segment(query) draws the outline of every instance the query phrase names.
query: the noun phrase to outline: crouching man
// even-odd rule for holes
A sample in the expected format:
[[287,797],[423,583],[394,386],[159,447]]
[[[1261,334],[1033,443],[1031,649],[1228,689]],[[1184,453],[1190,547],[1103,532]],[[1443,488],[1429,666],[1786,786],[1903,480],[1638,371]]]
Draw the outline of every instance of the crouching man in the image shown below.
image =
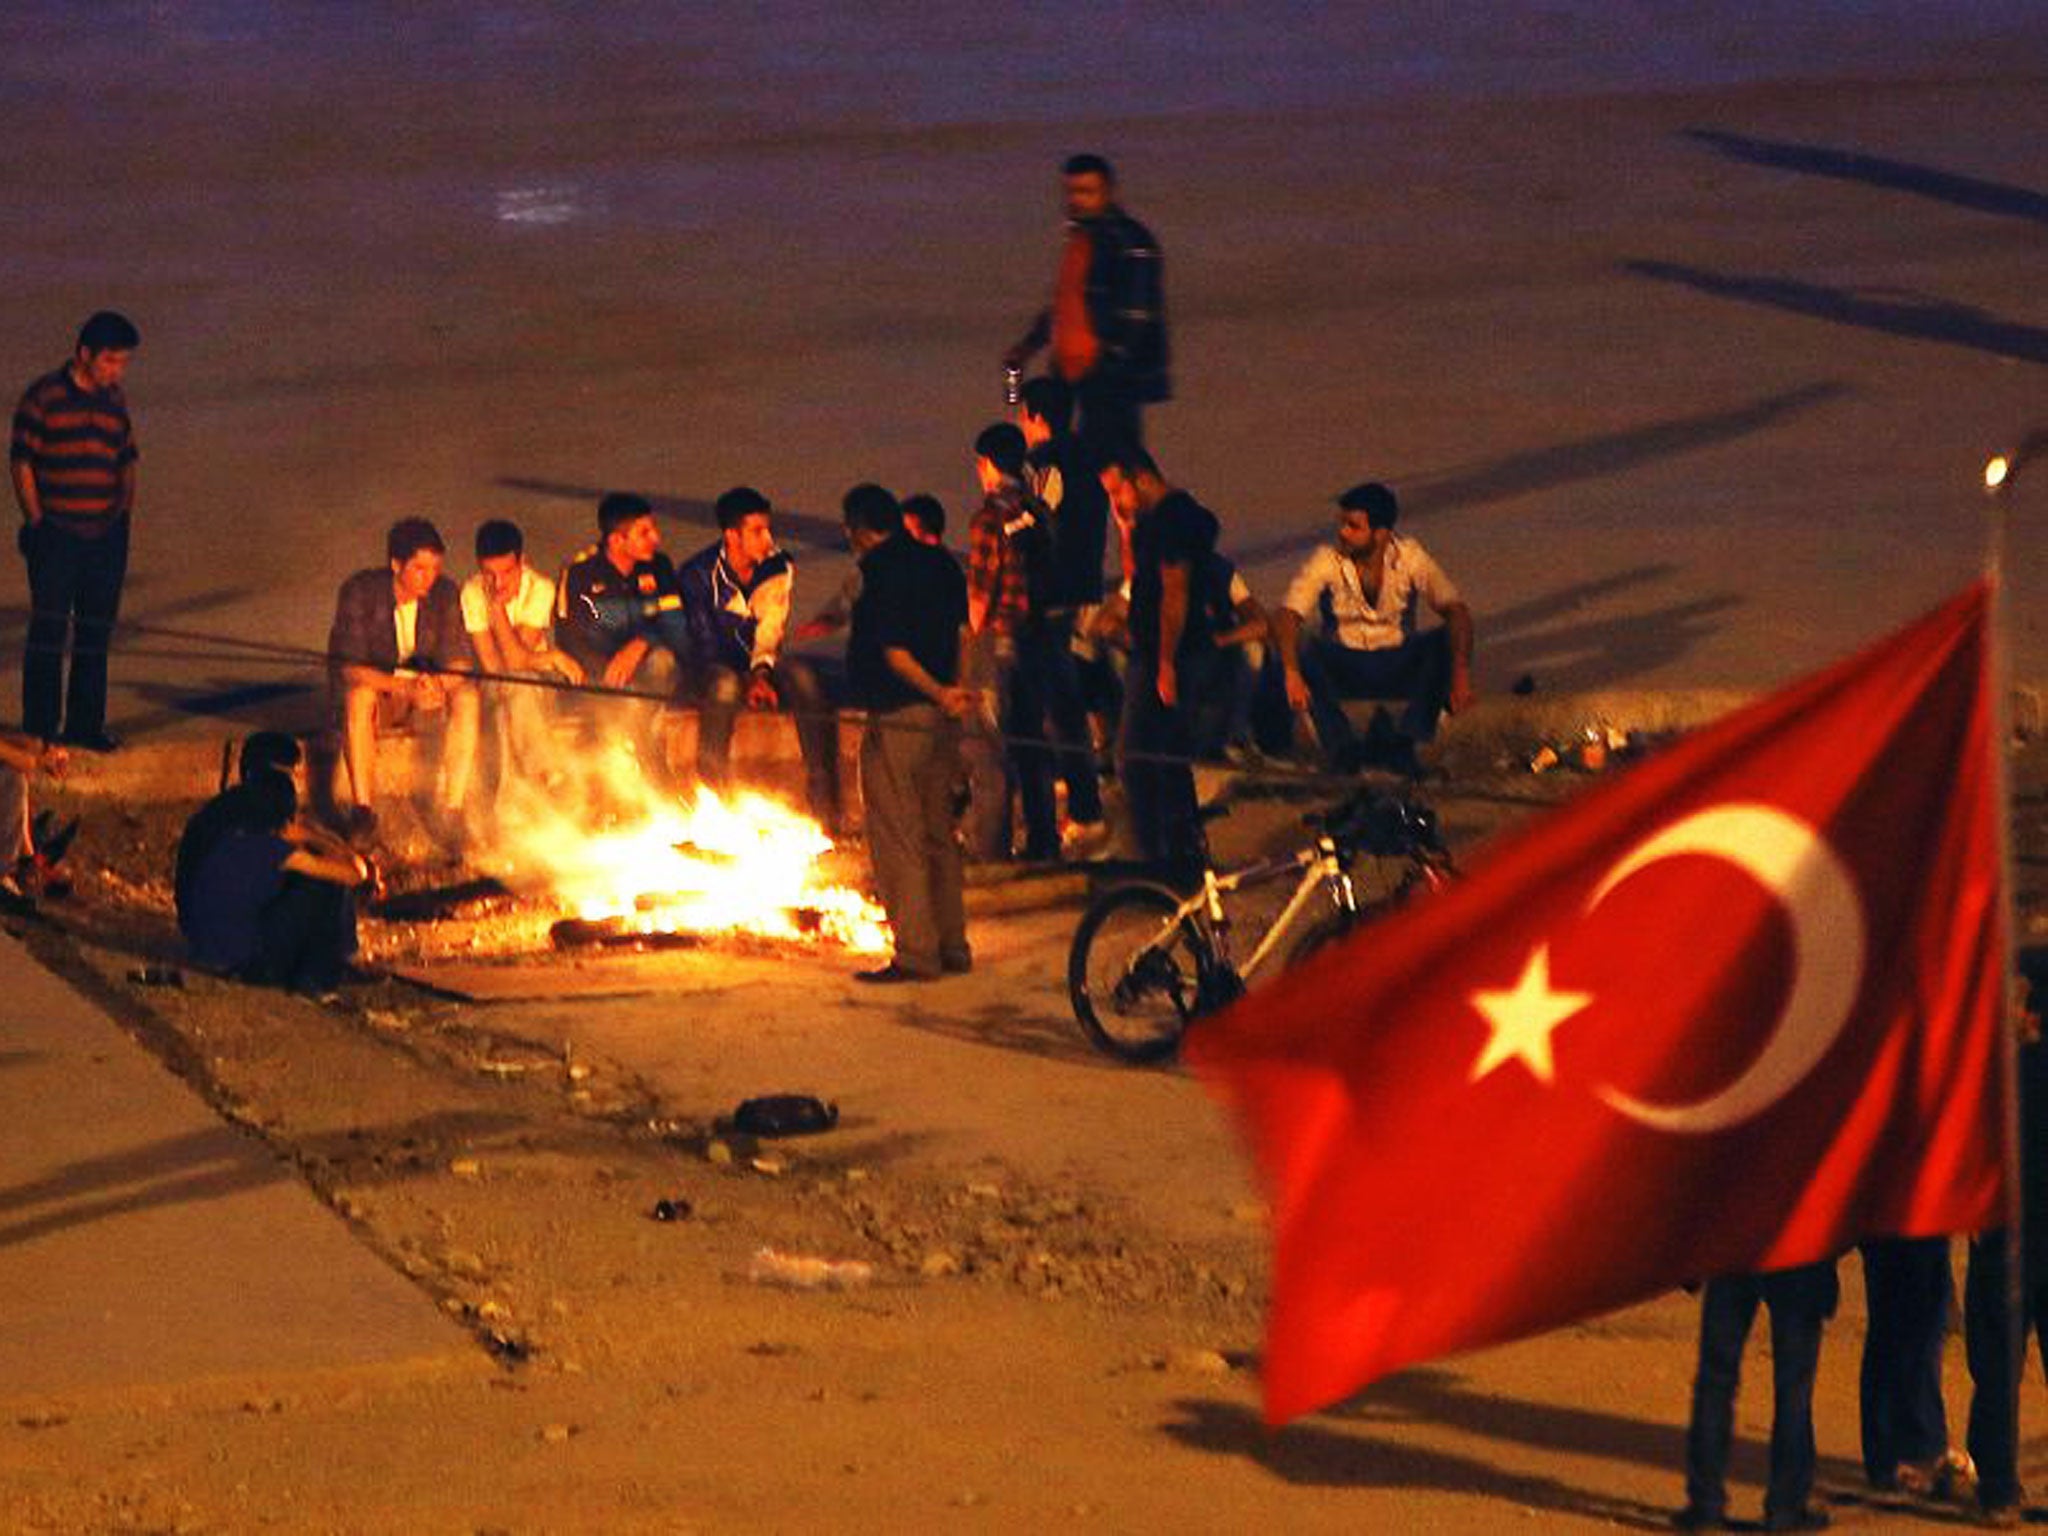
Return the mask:
[[291,780],[283,772],[263,768],[238,786],[234,820],[197,859],[179,919],[194,966],[220,974],[320,997],[339,985],[356,946],[354,889],[373,878],[370,864],[351,850],[294,836],[297,797]]

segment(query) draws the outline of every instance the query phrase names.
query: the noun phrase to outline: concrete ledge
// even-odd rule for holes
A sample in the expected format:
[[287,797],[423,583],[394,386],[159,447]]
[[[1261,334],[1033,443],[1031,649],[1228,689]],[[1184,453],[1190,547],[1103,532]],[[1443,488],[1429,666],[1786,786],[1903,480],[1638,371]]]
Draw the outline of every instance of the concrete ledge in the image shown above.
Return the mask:
[[[1720,717],[1760,696],[1758,691],[1733,689],[1651,690],[1612,689],[1527,697],[1491,696],[1446,724],[1441,740],[1457,754],[1519,747],[1533,740],[1568,739],[1595,722],[1626,730],[1668,731],[1689,729]],[[245,731],[182,734],[136,741],[110,757],[76,754],[68,782],[82,794],[142,802],[202,798],[213,793],[220,778],[224,750],[239,742]],[[735,776],[801,797],[804,780],[793,721],[783,714],[748,712],[737,720],[733,748]],[[380,742],[380,772],[393,795],[412,782],[415,765],[428,760],[419,748],[429,737],[393,736]],[[2028,684],[2013,689],[2012,724],[2022,735],[2039,735],[2048,709],[2048,686]],[[686,777],[695,757],[696,712],[679,709],[668,714],[668,760]],[[851,712],[842,715],[840,734],[842,779],[850,806],[857,803],[862,716]]]

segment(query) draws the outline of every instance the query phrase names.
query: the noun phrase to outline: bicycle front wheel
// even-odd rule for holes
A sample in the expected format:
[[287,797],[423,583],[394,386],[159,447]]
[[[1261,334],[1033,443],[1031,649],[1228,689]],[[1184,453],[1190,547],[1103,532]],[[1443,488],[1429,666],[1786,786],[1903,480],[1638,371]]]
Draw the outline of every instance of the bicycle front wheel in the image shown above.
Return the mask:
[[1122,1060],[1141,1064],[1165,1060],[1175,1052],[1188,1020],[1199,1010],[1200,978],[1213,969],[1213,956],[1206,937],[1193,918],[1179,916],[1184,897],[1162,885],[1128,884],[1111,888],[1086,911],[1077,929],[1069,955],[1069,994],[1076,1017],[1096,1047]]

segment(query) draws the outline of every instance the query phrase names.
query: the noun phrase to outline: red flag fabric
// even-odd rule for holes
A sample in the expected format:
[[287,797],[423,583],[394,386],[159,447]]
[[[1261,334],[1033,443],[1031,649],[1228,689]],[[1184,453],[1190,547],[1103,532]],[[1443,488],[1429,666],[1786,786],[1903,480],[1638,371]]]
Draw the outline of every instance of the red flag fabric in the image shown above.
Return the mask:
[[1988,655],[1989,588],[1979,584],[1870,650],[1704,729],[1506,840],[1471,877],[1326,951],[1188,1034],[1187,1057],[1237,1113],[1267,1186],[1276,1243],[1263,1385],[1268,1422],[1285,1423],[1409,1363],[1534,1333],[1631,1303],[1691,1279],[1824,1260],[1867,1236],[1975,1231],[2001,1220],[2000,1077],[2004,949]]

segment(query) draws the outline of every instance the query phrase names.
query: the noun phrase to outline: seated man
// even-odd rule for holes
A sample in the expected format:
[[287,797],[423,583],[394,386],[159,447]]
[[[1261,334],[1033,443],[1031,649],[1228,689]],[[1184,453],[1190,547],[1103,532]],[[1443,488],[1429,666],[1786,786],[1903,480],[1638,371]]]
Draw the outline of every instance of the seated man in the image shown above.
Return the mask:
[[355,798],[348,826],[353,836],[375,829],[377,734],[422,715],[443,716],[446,725],[430,832],[446,847],[460,846],[462,813],[475,758],[480,716],[480,699],[469,673],[473,668],[472,653],[462,627],[458,589],[443,573],[445,546],[432,522],[409,517],[393,525],[387,537],[387,567],[360,570],[341,584],[328,645],[331,683],[337,694],[342,720],[344,758]]
[[689,643],[674,566],[660,549],[661,533],[648,501],[630,493],[608,493],[596,510],[600,541],[579,551],[564,568],[556,593],[554,642],[592,683],[639,694],[637,746],[658,778],[666,779],[666,763],[658,733],[660,708],[677,694]]
[[371,878],[371,868],[361,856],[339,846],[317,851],[292,833],[297,798],[291,779],[274,769],[260,769],[238,789],[237,823],[217,838],[196,863],[179,917],[195,965],[216,973],[320,996],[340,983],[355,945],[354,888]]
[[[550,644],[550,627],[555,606],[556,584],[525,561],[522,530],[507,520],[490,520],[480,526],[474,538],[478,572],[461,587],[462,622],[484,672],[499,678],[560,678],[574,685],[584,682],[584,671],[572,657]],[[543,779],[551,774],[552,744],[548,736],[549,694],[541,688],[504,680],[487,686],[484,695],[496,722],[498,749],[518,770]]]
[[701,782],[722,793],[730,786],[730,743],[739,708],[792,710],[805,767],[811,814],[830,831],[840,823],[837,719],[808,663],[782,652],[794,581],[794,562],[774,544],[769,500],[751,487],[738,487],[724,493],[715,504],[721,537],[684,563],[678,574],[699,695],[698,773]]
[[[1474,698],[1470,669],[1474,626],[1459,591],[1417,541],[1393,533],[1398,516],[1397,498],[1386,486],[1367,482],[1342,493],[1335,542],[1316,551],[1292,580],[1274,625],[1288,704],[1296,714],[1309,712],[1329,765],[1345,771],[1358,765],[1358,748],[1340,702],[1357,698],[1405,702],[1386,766],[1413,772],[1416,744],[1433,740],[1440,714],[1465,708]],[[1418,600],[1427,601],[1444,622],[1424,632],[1416,628]]]
[[563,569],[555,600],[555,642],[590,682],[667,697],[674,693],[688,641],[674,567],[660,549],[661,533],[649,503],[627,492],[605,495],[598,508],[599,543],[581,548]]

